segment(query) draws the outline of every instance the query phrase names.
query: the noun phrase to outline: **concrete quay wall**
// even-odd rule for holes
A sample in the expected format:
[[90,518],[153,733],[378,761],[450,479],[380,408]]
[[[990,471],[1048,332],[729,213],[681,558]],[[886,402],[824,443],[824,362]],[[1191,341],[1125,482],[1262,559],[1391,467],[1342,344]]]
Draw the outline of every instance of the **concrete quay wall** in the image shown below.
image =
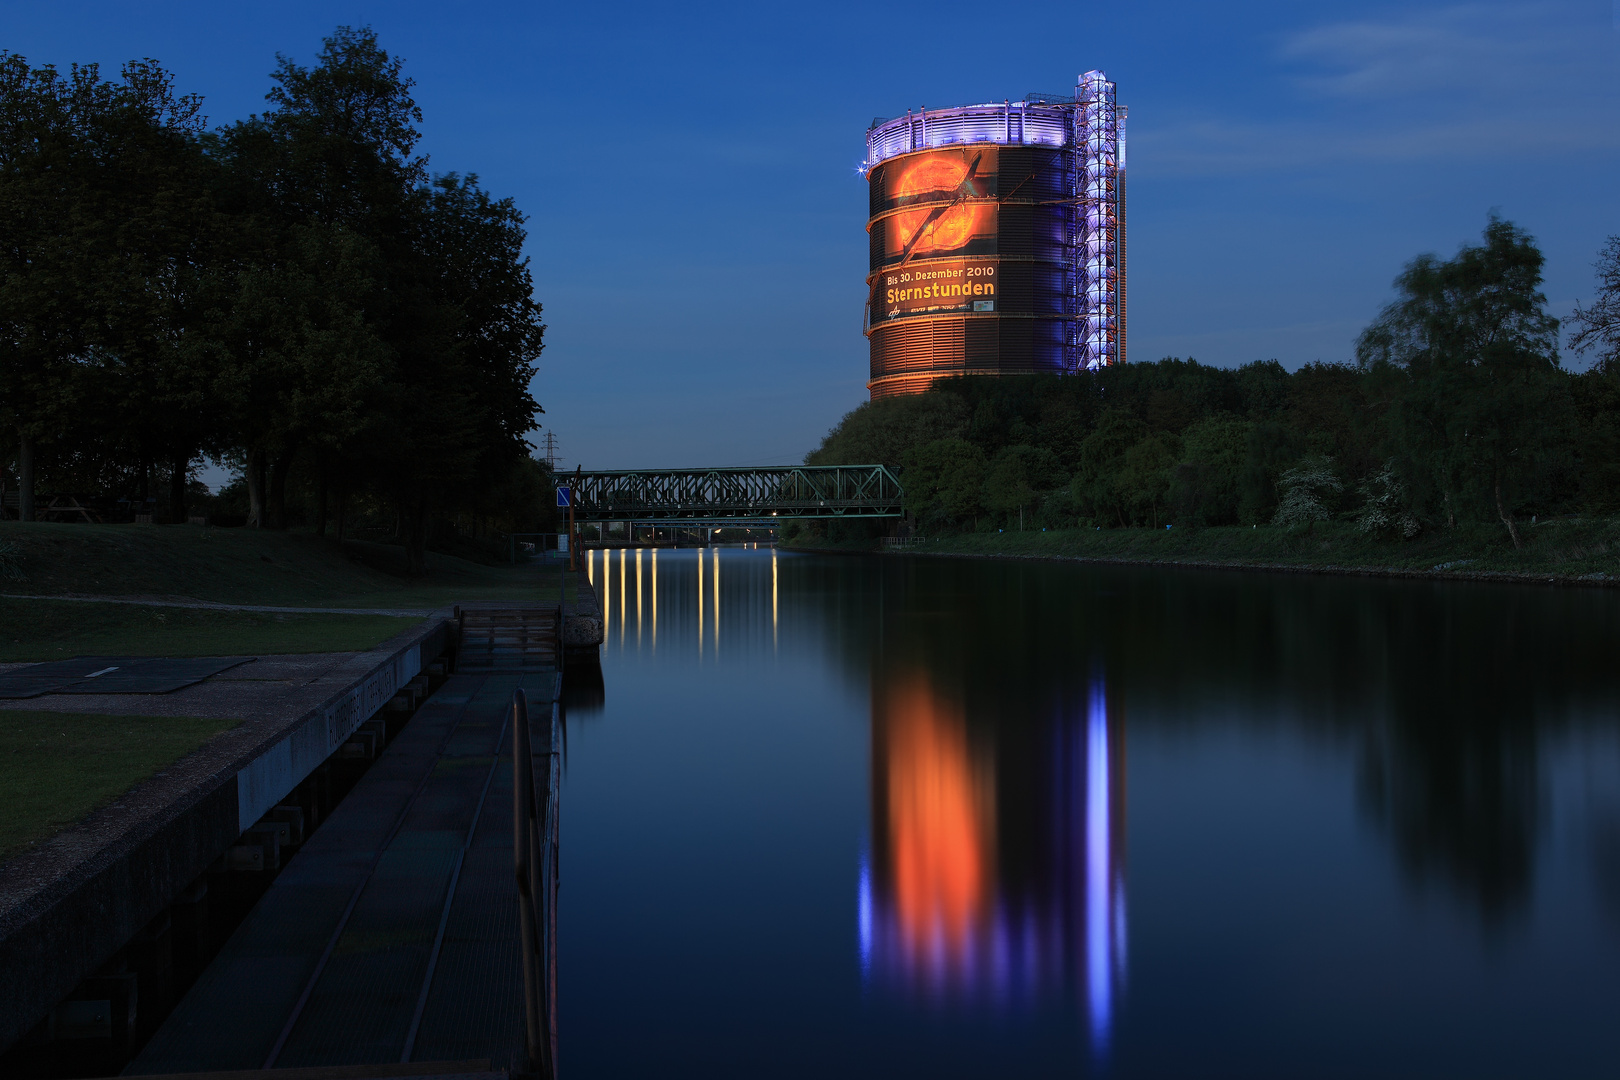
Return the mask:
[[584,571],[576,571],[576,600],[565,608],[562,621],[562,643],[566,657],[577,662],[595,662],[599,655],[599,647],[604,641],[604,621],[599,599]]
[[0,864],[0,1050],[12,1044],[46,1016],[50,1009],[157,917],[249,828],[340,747],[430,661],[451,647],[451,621],[441,613],[367,652],[355,654],[273,702],[244,703],[244,722],[39,848]]

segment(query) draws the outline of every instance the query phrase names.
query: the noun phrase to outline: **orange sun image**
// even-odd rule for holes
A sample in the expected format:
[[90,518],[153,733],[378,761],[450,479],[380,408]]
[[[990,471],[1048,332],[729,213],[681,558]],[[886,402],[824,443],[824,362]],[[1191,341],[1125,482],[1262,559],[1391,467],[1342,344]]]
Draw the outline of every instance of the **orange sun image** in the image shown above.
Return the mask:
[[[936,205],[894,215],[888,234],[891,255],[910,249],[913,255],[960,249],[983,231],[994,211],[994,203],[975,198],[970,171],[973,164],[963,154],[931,154],[914,163],[900,175],[891,192],[896,199],[930,198]],[[962,199],[942,209],[938,203]]]

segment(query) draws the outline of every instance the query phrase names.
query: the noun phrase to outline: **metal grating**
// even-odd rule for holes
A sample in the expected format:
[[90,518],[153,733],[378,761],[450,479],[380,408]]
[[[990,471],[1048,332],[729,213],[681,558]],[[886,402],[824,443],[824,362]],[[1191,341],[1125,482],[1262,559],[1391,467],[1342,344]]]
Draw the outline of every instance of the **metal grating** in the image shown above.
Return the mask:
[[756,520],[780,517],[900,517],[903,494],[898,480],[882,465],[854,466],[801,466],[717,469],[579,472],[573,482],[575,517],[581,521],[660,520]]

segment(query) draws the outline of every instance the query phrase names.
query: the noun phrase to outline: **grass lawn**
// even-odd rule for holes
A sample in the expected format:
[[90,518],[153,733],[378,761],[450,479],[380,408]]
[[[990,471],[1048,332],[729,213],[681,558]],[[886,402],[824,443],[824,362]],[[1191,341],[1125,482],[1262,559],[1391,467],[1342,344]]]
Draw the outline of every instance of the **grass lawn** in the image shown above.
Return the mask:
[[1502,526],[1474,525],[1427,532],[1411,540],[1381,540],[1364,536],[1349,523],[1319,523],[1312,531],[1264,526],[1253,528],[1056,530],[1049,532],[970,533],[933,539],[914,549],[923,552],[1116,560],[1142,563],[1181,562],[1229,565],[1377,569],[1444,574],[1502,573],[1574,580],[1620,579],[1620,520],[1603,519],[1565,520],[1520,524],[1525,547],[1516,550]]
[[0,807],[0,859],[5,859],[77,822],[204,744],[215,735],[234,726],[239,721],[223,719],[129,717],[25,711],[0,711]]
[[416,578],[404,576],[402,548],[360,541],[342,543],[307,532],[185,526],[113,525],[0,522],[0,545],[14,544],[15,555],[5,561],[20,568],[21,578],[0,576],[0,593],[48,595],[70,594],[173,599],[197,599],[228,603],[294,606],[385,608],[433,608],[482,600],[555,601],[560,574],[537,566],[489,566],[437,553],[429,553],[427,574]]
[[304,653],[366,650],[417,623],[420,619],[377,615],[292,614],[154,607],[90,602],[0,599],[0,662],[57,660],[80,655],[187,656]]

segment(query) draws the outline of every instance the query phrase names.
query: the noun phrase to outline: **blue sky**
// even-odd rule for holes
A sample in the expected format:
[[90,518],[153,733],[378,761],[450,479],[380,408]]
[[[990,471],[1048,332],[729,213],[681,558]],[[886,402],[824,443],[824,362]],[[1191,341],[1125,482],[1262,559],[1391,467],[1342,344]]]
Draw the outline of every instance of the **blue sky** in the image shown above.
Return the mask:
[[483,3],[53,3],[0,3],[0,45],[41,64],[159,58],[220,124],[261,109],[277,51],[307,63],[333,26],[370,24],[416,80],[432,169],[475,173],[531,216],[528,248],[549,328],[536,389],[566,464],[600,468],[796,462],[846,410],[866,399],[864,182],[855,172],[873,116],[1066,89],[1088,68],[1106,69],[1130,111],[1131,356],[1181,355],[1227,366],[1274,357],[1287,366],[1348,359],[1355,335],[1390,297],[1390,282],[1408,258],[1475,240],[1493,209],[1534,233],[1549,258],[1546,291],[1556,315],[1592,296],[1595,252],[1620,226],[1620,1],[1495,4],[839,4],[791,5]]

